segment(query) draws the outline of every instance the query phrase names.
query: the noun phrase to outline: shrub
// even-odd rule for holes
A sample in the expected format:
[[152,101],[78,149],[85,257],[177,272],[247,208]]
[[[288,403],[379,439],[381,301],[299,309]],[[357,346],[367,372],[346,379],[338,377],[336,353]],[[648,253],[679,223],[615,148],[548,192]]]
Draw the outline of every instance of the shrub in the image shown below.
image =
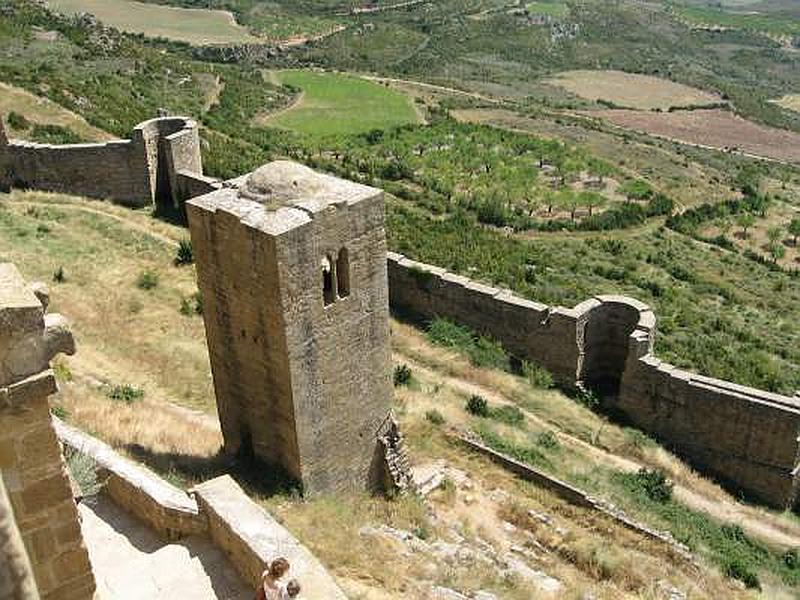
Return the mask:
[[7,114],[7,122],[10,127],[17,130],[26,130],[30,128],[32,124],[29,120],[22,115],[16,112],[12,111]]
[[429,422],[435,425],[439,426],[445,423],[445,419],[443,415],[437,410],[433,409],[426,412],[425,415],[425,419]]
[[468,353],[470,361],[473,366],[480,367],[494,368],[504,370],[508,370],[510,364],[509,357],[498,341],[485,337],[481,336],[471,344]]
[[511,405],[507,405],[489,410],[489,416],[493,419],[509,425],[518,425],[524,422],[524,414],[517,406]]
[[543,432],[537,437],[536,444],[541,447],[550,450],[554,450],[560,447],[558,439],[554,433],[550,431]]
[[58,405],[51,406],[50,412],[51,414],[62,421],[66,421],[69,417],[69,411],[62,406]]
[[147,290],[148,291],[153,289],[158,286],[159,280],[159,276],[156,272],[149,270],[145,270],[139,274],[136,283],[137,287],[143,290]]
[[472,415],[485,418],[489,416],[488,402],[482,396],[476,395],[472,395],[468,400],[466,404],[466,410]]
[[548,389],[554,387],[554,381],[551,373],[543,367],[531,362],[525,361],[522,365],[522,374],[530,383],[534,388]]
[[430,323],[427,334],[428,339],[433,343],[442,346],[466,350],[472,345],[473,341],[472,333],[467,329],[446,319],[436,318]]
[[659,503],[666,503],[672,499],[673,483],[669,481],[663,471],[659,470],[652,470],[645,468],[641,468],[636,474],[632,475],[631,486],[645,494],[649,499]]
[[95,461],[87,455],[73,450],[65,450],[65,461],[69,470],[73,480],[76,482],[81,493],[84,497],[97,495],[102,487],[102,484],[98,481]]
[[411,381],[412,377],[412,370],[405,364],[401,364],[403,365],[398,365],[394,368],[393,379],[395,387],[404,386],[408,385]]
[[760,589],[760,581],[756,573],[752,571],[748,565],[743,560],[736,558],[732,558],[727,561],[724,566],[724,572],[726,576],[739,580],[748,588],[755,589]]
[[583,387],[578,389],[575,399],[578,403],[592,410],[598,409],[601,403],[600,398],[594,390]]
[[144,390],[127,384],[115,385],[109,388],[106,393],[107,397],[112,400],[125,403],[129,405],[134,404],[140,401],[144,398]]
[[188,265],[194,263],[193,251],[191,241],[183,239],[179,242],[174,261],[175,266]]
[[182,297],[181,300],[179,310],[180,314],[189,317],[195,315],[202,315],[202,297],[200,292],[196,292],[188,297]]
[[62,283],[66,281],[66,278],[63,266],[59,266],[54,272],[52,278],[55,283]]

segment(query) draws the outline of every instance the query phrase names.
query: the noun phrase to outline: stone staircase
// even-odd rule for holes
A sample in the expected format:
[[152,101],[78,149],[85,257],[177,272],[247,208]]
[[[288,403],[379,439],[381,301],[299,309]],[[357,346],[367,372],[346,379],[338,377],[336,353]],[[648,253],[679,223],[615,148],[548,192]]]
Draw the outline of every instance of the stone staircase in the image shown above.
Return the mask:
[[396,420],[390,414],[378,438],[383,448],[385,464],[387,491],[403,494],[414,489],[413,479],[410,462],[405,442]]

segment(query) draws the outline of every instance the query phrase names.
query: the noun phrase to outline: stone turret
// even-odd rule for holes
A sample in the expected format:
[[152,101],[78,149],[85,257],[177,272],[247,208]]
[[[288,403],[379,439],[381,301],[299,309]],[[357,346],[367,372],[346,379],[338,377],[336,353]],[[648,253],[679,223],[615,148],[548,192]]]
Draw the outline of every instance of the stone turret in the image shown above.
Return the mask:
[[[59,351],[70,354],[75,351],[74,341],[65,320],[60,315],[46,314],[47,292],[43,286],[27,286],[16,268],[10,264],[0,264],[0,476],[7,491],[17,529],[22,538],[39,594],[45,600],[88,600],[94,596],[95,583],[87,551],[83,543],[77,510],[59,445],[51,422],[48,397],[56,391],[56,383],[49,362]],[[25,562],[18,557],[17,564]]]
[[264,166],[230,186],[187,202],[187,212],[204,306],[204,314],[218,406],[227,451],[253,455],[267,463],[280,465],[310,493],[382,488],[387,458],[381,440],[390,411],[392,394],[384,204],[382,191],[321,174],[295,163],[279,161]]

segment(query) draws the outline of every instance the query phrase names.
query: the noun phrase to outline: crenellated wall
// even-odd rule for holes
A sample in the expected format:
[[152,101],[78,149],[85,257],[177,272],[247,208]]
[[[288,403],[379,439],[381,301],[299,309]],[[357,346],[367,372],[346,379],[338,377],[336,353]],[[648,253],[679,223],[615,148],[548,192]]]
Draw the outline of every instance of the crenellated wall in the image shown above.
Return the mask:
[[571,387],[581,383],[604,392],[607,407],[655,437],[702,472],[725,485],[767,505],[783,508],[797,506],[800,483],[800,398],[778,395],[683,371],[656,358],[653,352],[657,319],[648,305],[624,296],[597,296],[571,309],[543,305],[448,272],[440,268],[410,260],[392,252],[387,256],[391,307],[422,319],[441,317],[463,324],[479,333],[493,337],[517,358],[536,362],[551,371],[561,386]]
[[176,209],[184,199],[178,193],[181,188],[178,171],[202,175],[202,167],[198,126],[193,120],[182,117],[163,117],[141,123],[133,131],[129,139],[98,143],[55,145],[16,140],[7,140],[4,133],[0,133],[0,188],[17,187],[73,194],[102,199],[110,198],[128,206],[141,207],[154,203]]

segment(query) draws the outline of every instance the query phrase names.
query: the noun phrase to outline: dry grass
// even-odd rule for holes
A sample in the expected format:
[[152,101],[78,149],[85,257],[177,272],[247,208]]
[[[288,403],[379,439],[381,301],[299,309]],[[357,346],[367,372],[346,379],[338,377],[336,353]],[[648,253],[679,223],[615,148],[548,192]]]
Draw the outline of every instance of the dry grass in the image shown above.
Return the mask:
[[775,101],[776,103],[784,108],[798,112],[800,112],[800,94],[788,94],[779,99]]
[[[88,124],[84,118],[45,98],[34,95],[22,89],[0,82],[0,115],[5,115],[11,112],[15,112],[22,115],[31,122],[42,125],[56,125],[67,128],[87,140],[94,141],[103,141],[114,139],[111,135]],[[20,137],[22,132],[11,130],[9,134],[13,137]]]
[[545,82],[565,89],[582,98],[594,101],[603,100],[620,106],[645,110],[656,109],[664,110],[674,107],[709,105],[722,102],[719,96],[691,87],[656,77],[611,70],[590,71],[585,69],[561,73]]
[[152,37],[161,37],[197,45],[247,43],[257,43],[259,39],[249,33],[247,29],[237,24],[231,12],[217,10],[191,9],[144,3],[128,0],[50,0],[49,4],[56,10],[65,14],[90,13],[106,24],[126,32],[139,33]]

